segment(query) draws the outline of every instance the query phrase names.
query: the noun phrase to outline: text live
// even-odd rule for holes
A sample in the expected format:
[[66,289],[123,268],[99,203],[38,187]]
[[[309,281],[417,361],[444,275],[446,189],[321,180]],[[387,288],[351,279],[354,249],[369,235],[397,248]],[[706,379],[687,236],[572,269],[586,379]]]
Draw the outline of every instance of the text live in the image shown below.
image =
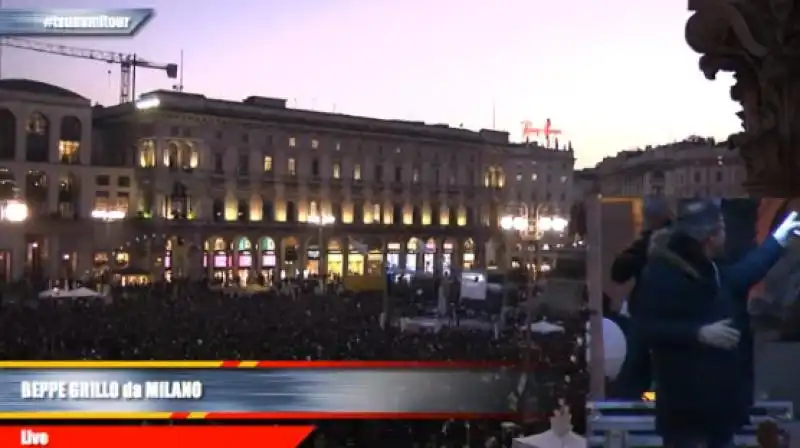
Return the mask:
[[117,448],[171,448],[182,447],[193,448],[220,447],[239,448],[259,446],[268,446],[272,448],[295,448],[312,433],[314,428],[310,426],[269,426],[265,427],[245,426],[143,426],[132,421],[130,426],[0,426],[0,448],[21,447],[74,448],[106,448],[110,446]]

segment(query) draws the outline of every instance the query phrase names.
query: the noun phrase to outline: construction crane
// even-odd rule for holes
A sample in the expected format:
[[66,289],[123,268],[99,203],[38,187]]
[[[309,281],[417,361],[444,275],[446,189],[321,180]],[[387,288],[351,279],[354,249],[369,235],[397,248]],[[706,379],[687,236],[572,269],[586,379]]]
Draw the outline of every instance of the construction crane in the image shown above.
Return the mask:
[[131,102],[135,99],[136,91],[136,68],[144,68],[165,71],[169,79],[178,79],[178,64],[170,63],[166,64],[151,62],[140,58],[135,54],[128,54],[99,50],[95,50],[63,45],[59,45],[25,39],[6,37],[0,37],[0,46],[15,48],[43,53],[105,62],[120,65],[121,70],[119,103]]

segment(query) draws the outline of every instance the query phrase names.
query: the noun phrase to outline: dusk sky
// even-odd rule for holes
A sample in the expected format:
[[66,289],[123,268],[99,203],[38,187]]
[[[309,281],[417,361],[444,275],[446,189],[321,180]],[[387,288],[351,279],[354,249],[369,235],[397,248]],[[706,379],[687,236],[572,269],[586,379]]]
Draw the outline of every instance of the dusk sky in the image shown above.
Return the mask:
[[[739,129],[736,104],[729,99],[730,76],[707,82],[697,68],[697,55],[685,44],[684,27],[688,14],[685,1],[588,0],[501,0],[497,1],[413,0],[230,0],[223,2],[164,0],[145,2],[121,0],[3,0],[4,8],[101,8],[154,7],[158,15],[135,38],[51,39],[54,43],[131,53],[156,62],[179,62],[181,49],[185,52],[185,91],[238,101],[250,95],[284,97],[297,107],[384,118],[411,119],[476,129],[492,127],[495,103],[496,128],[510,131],[514,140],[520,140],[521,120],[529,119],[539,126],[549,117],[573,144],[581,168],[623,149],[678,140],[692,134],[722,138]],[[4,48],[2,58],[3,78],[28,78],[60,85],[109,106],[118,100],[119,68],[96,62]],[[138,93],[173,86],[163,72],[139,71]]]

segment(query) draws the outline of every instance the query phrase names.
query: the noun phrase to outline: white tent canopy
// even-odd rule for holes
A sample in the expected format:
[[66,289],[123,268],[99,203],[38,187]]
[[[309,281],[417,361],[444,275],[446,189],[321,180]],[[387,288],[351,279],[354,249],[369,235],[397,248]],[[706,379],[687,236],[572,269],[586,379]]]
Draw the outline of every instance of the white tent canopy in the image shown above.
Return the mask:
[[563,333],[566,331],[562,326],[548,322],[545,320],[541,320],[530,324],[530,331],[534,333],[544,334],[557,333]]
[[570,431],[564,435],[560,435],[551,430],[549,430],[543,433],[525,437],[514,439],[512,444],[512,448],[587,448],[587,440],[581,436]]
[[76,298],[99,297],[103,295],[95,291],[84,287],[80,287],[75,289],[68,289],[64,290],[57,288],[50,289],[42,292],[39,294],[39,298]]

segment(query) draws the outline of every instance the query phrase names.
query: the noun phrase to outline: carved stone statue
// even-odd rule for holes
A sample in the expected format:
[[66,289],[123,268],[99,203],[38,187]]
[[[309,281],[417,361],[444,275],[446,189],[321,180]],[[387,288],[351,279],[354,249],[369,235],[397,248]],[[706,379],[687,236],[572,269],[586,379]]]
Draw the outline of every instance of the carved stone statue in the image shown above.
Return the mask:
[[800,0],[689,0],[689,11],[695,11],[686,24],[686,39],[691,48],[701,54],[700,68],[708,79],[714,79],[719,71],[733,72],[736,82],[731,89],[731,97],[742,105],[743,110],[737,114],[742,121],[743,131],[731,136],[730,144],[738,149],[745,162],[747,171],[746,187],[750,193],[762,196],[785,197],[790,194],[800,194],[800,183],[796,182],[800,167],[800,61]]

